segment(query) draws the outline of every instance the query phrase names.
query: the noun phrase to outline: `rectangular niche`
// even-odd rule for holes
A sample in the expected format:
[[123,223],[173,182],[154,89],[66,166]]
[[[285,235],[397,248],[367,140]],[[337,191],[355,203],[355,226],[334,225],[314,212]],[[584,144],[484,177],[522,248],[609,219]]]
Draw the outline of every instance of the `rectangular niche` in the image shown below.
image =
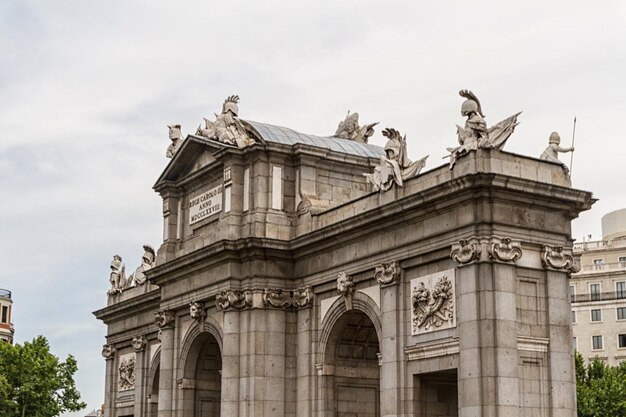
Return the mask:
[[418,335],[431,332],[456,327],[455,286],[455,269],[448,270],[439,272],[412,279],[410,282],[411,288],[410,295],[411,317],[411,323],[412,335]]

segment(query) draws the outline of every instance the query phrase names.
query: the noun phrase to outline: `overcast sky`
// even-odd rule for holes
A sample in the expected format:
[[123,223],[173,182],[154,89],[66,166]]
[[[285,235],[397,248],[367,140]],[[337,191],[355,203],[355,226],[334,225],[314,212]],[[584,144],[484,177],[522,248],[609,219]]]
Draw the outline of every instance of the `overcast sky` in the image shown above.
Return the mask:
[[[121,254],[129,271],[138,266],[144,242],[158,247],[161,240],[161,201],[151,188],[168,161],[163,155],[169,143],[166,123],[181,122],[184,133],[192,133],[204,117],[219,111],[226,95],[239,94],[242,118],[290,127],[303,133],[331,135],[348,110],[360,112],[361,123],[377,121],[406,133],[410,156],[414,159],[430,154],[426,170],[444,163],[445,148],[456,144],[455,124],[461,124],[459,89],[472,89],[480,99],[489,125],[524,110],[505,150],[538,158],[552,131],[560,131],[565,147],[571,143],[573,117],[578,117],[572,179],[574,187],[594,192],[600,202],[574,222],[574,238],[591,233],[594,239],[601,238],[600,219],[607,212],[626,207],[624,122],[626,113],[626,1],[520,1],[516,2],[386,1],[180,1],[0,0],[0,190],[4,198],[0,207],[2,268],[0,286],[13,291],[16,341],[21,343],[41,333],[49,338],[54,353],[63,357],[72,352],[78,360],[77,384],[90,410],[103,402],[104,361],[100,353],[106,329],[90,312],[105,306],[111,255]],[[379,128],[371,142],[385,144]],[[560,157],[569,163],[569,154]]]

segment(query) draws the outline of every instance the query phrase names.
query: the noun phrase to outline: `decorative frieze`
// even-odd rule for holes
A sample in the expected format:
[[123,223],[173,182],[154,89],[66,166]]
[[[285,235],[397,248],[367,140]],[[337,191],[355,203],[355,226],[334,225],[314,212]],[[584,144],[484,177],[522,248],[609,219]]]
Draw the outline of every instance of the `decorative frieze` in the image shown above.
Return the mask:
[[355,285],[351,276],[348,275],[344,272],[339,272],[337,280],[337,289],[340,294],[344,297],[345,304],[347,310],[353,310],[352,301],[353,295],[355,291]]
[[459,347],[459,338],[451,338],[443,341],[437,341],[417,344],[412,346],[406,347],[404,351],[407,356],[408,361],[428,359],[432,358],[458,354],[460,350]]
[[175,316],[174,312],[170,310],[162,310],[155,313],[155,324],[161,329],[174,326]]
[[451,250],[451,258],[456,262],[460,264],[467,264],[471,262],[476,261],[480,259],[481,249],[480,244],[476,238],[471,238],[469,239],[462,239],[457,243],[453,244]]
[[135,355],[133,354],[120,359],[119,372],[118,386],[120,391],[129,390],[135,388]]
[[146,345],[146,338],[143,336],[133,337],[132,343],[133,349],[137,352],[143,351],[145,349]]
[[189,306],[189,310],[191,318],[196,321],[200,323],[202,323],[205,319],[207,315],[205,304],[203,303],[192,301]]
[[229,289],[229,290],[220,291],[216,297],[216,307],[220,310],[226,310],[230,309],[241,310],[252,306],[252,291],[250,290]]
[[392,285],[398,283],[401,271],[400,267],[399,262],[395,261],[389,262],[384,262],[380,265],[376,266],[374,275],[379,284],[382,286]]
[[456,326],[455,313],[455,271],[451,269],[411,280],[412,329],[412,334],[416,335],[452,327]]
[[308,285],[307,287],[299,288],[295,290],[274,289],[268,288],[264,289],[263,297],[264,307],[286,309],[302,308],[310,306],[312,299],[312,289]]
[[564,246],[556,246],[544,245],[543,247],[541,259],[544,266],[551,269],[560,270],[575,273],[580,271],[580,265],[573,256],[571,250],[562,248]]
[[113,359],[115,354],[116,349],[115,348],[112,344],[104,344],[102,350],[102,355],[106,360]]
[[488,249],[489,257],[494,260],[507,263],[515,263],[522,255],[521,243],[512,241],[510,238],[506,237],[501,238],[496,236],[492,236]]

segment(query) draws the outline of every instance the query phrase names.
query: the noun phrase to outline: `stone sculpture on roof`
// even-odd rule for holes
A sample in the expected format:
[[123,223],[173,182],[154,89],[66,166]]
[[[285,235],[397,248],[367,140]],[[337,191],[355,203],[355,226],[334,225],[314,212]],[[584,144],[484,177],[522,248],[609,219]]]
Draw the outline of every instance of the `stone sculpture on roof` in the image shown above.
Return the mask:
[[114,255],[110,266],[111,270],[109,279],[112,286],[107,293],[110,295],[123,292],[128,286],[129,281],[125,278],[125,267],[122,262],[122,258],[118,255]]
[[222,113],[216,116],[216,120],[213,122],[204,117],[205,124],[205,128],[199,126],[196,132],[197,135],[201,136],[227,144],[237,146],[241,148],[253,144],[254,140],[249,137],[246,130],[238,116],[238,108],[239,96],[233,94],[225,100],[223,106]]
[[358,120],[359,116],[358,112],[352,113],[349,112],[344,121],[340,122],[335,132],[335,136],[340,138],[352,140],[359,143],[368,143],[368,138],[374,134],[374,126],[378,125],[378,122],[367,124],[363,126],[359,126],[359,122]]
[[558,153],[561,152],[561,153],[572,152],[574,151],[574,147],[570,147],[566,148],[560,147],[560,135],[556,132],[552,132],[549,138],[549,144],[542,154],[541,153],[540,159],[560,164],[565,172],[565,174],[569,176],[569,170],[564,162],[560,161],[558,158]]
[[171,159],[179,149],[182,142],[181,124],[174,124],[167,126],[169,130],[169,137],[172,142],[168,147],[166,153],[166,157]]
[[500,122],[495,125],[488,128],[478,98],[470,90],[460,90],[459,95],[466,98],[461,107],[461,114],[466,117],[465,127],[457,126],[457,133],[460,146],[455,148],[450,148],[446,149],[450,152],[450,168],[452,168],[458,158],[472,150],[483,149],[494,149],[501,150],[507,140],[513,132],[518,123],[516,118],[521,112],[515,114]]
[[145,272],[149,270],[155,266],[156,255],[154,250],[151,246],[146,244],[147,245],[143,245],[144,253],[142,257],[141,264],[129,278],[129,282],[136,286],[145,284],[147,280]]
[[368,182],[372,184],[374,191],[385,191],[390,189],[394,183],[401,187],[406,180],[417,175],[425,165],[428,155],[417,161],[411,162],[407,155],[406,142],[406,134],[404,137],[396,130],[391,128],[386,128],[383,132],[383,136],[389,138],[384,148],[386,156],[381,156],[380,165],[375,168],[373,173],[369,174],[363,174]]

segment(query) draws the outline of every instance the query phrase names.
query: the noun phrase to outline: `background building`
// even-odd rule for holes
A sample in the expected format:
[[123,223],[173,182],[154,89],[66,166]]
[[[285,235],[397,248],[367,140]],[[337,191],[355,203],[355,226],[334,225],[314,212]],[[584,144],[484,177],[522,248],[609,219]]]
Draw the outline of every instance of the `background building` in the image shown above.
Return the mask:
[[606,214],[602,219],[602,240],[594,241],[589,240],[574,245],[575,254],[580,254],[581,269],[579,273],[572,275],[570,283],[570,291],[572,303],[573,339],[574,347],[588,360],[597,356],[613,366],[626,359],[626,208]]
[[12,315],[12,301],[11,292],[5,289],[0,289],[0,340],[4,340],[13,343],[14,328],[11,321]]

